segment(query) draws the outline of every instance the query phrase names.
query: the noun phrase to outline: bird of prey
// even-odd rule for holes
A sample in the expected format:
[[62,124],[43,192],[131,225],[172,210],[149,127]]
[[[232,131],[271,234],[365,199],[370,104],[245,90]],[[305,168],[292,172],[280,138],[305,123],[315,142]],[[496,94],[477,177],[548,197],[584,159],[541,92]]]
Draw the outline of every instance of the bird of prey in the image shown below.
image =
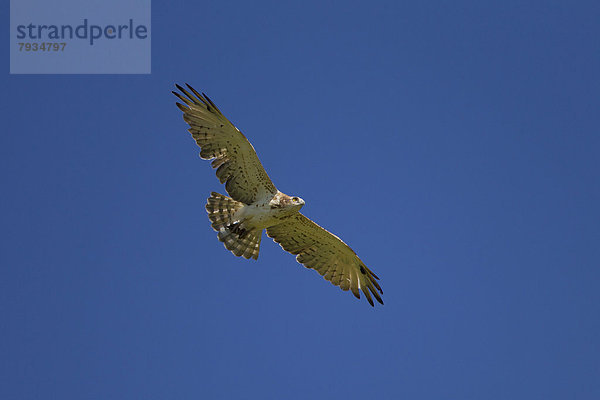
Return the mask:
[[382,305],[382,289],[377,282],[378,278],[359,258],[353,250],[338,237],[318,225],[299,212],[305,203],[300,197],[287,195],[277,190],[261,163],[253,147],[244,135],[230,122],[204,93],[200,94],[188,84],[186,89],[176,84],[178,91],[171,92],[183,102],[176,104],[183,113],[183,120],[189,124],[189,131],[200,148],[200,157],[211,161],[220,182],[225,184],[225,189],[231,197],[213,192],[207,201],[206,209],[213,228],[217,233],[218,239],[236,256],[257,259],[263,230],[286,251],[296,256],[296,260],[307,268],[315,270],[327,280],[345,291],[349,290],[359,299],[361,290],[370,304],[374,306],[372,296]]

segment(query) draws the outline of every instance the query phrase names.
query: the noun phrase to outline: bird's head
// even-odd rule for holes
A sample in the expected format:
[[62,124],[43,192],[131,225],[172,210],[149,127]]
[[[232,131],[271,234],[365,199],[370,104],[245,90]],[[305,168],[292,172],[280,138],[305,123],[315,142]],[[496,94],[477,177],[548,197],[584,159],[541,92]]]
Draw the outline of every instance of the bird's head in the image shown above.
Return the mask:
[[292,207],[293,206],[297,207],[297,210],[300,210],[305,203],[303,199],[299,197],[295,196],[291,198],[292,203]]
[[305,203],[304,200],[299,197],[295,196],[289,196],[280,192],[274,196],[270,203],[270,208],[276,213],[283,215],[290,215],[294,213],[299,211]]

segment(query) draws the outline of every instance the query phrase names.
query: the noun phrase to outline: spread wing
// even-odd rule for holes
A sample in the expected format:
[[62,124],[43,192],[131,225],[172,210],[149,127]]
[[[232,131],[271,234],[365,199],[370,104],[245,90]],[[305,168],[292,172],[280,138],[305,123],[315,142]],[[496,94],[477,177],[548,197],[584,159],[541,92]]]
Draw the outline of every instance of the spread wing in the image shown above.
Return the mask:
[[325,279],[338,286],[344,291],[351,290],[355,297],[360,298],[360,289],[373,307],[372,294],[379,303],[384,304],[381,297],[382,289],[377,282],[379,278],[365,266],[353,250],[340,239],[301,214],[297,213],[287,218],[280,224],[267,228],[267,235],[280,244],[283,249],[297,256],[297,261],[306,267],[317,270]]
[[217,168],[216,174],[221,183],[226,183],[225,189],[233,199],[247,204],[274,196],[277,190],[264,169],[253,147],[243,134],[227,119],[207,96],[196,91],[191,86],[187,85],[192,94],[177,84],[177,88],[182,94],[172,91],[185,104],[177,103],[178,107],[183,111],[183,118],[190,126],[189,131],[201,149],[200,154],[201,158],[210,160],[214,159],[211,164],[213,168]]

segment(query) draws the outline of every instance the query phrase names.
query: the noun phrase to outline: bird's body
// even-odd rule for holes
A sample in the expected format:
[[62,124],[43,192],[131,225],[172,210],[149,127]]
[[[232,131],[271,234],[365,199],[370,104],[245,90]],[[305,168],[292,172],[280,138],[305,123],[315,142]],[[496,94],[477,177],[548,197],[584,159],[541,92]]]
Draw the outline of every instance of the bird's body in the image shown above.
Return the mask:
[[213,192],[208,199],[206,207],[212,226],[217,232],[218,238],[235,256],[258,259],[263,230],[285,250],[297,256],[296,260],[308,268],[317,270],[323,277],[344,290],[350,290],[358,299],[362,290],[370,304],[374,305],[371,295],[382,304],[381,288],[377,282],[378,278],[341,239],[317,225],[299,212],[305,203],[301,198],[284,194],[276,189],[261,164],[253,147],[245,137],[220,111],[208,97],[200,94],[188,85],[193,94],[180,86],[176,85],[183,94],[173,92],[184,104],[176,103],[184,113],[184,119],[190,126],[189,130],[201,149],[200,156],[205,159],[212,159],[212,166],[217,169],[216,174],[231,197]]
[[297,197],[292,197],[280,192],[279,192],[269,199],[263,199],[251,204],[242,206],[235,214],[234,219],[240,222],[244,228],[255,229],[265,229],[271,226],[277,225],[283,219],[294,213],[298,212],[304,204],[303,200]]

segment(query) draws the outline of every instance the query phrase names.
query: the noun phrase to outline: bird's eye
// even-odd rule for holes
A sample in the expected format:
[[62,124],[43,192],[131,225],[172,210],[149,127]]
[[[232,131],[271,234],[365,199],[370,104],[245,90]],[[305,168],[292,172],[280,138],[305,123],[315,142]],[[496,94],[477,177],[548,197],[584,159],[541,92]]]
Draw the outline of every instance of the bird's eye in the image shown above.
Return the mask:
[[299,200],[298,197],[293,197],[292,201],[293,200],[295,202],[297,202]]

